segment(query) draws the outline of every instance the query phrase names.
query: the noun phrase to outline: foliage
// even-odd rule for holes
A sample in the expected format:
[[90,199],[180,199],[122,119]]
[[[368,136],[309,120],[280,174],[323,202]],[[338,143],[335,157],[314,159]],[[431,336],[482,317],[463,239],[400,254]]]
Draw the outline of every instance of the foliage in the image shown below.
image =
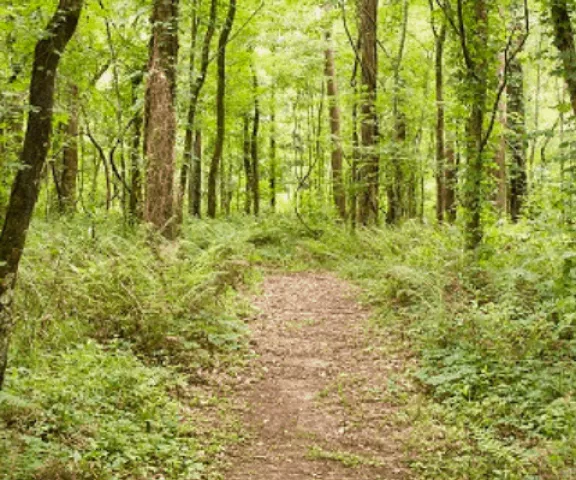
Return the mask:
[[473,268],[464,254],[458,229],[451,227],[438,228],[409,223],[399,229],[371,230],[350,234],[329,226],[320,219],[308,227],[322,229],[323,237],[299,236],[306,231],[302,225],[284,220],[271,221],[272,229],[257,232],[260,255],[287,268],[335,268],[362,285],[366,301],[378,308],[377,326],[392,335],[408,337],[419,360],[412,376],[419,388],[398,394],[398,401],[408,401],[404,408],[414,435],[408,446],[414,460],[412,467],[426,478],[497,478],[508,479],[541,478],[570,478],[576,456],[576,403],[574,399],[576,338],[574,334],[576,307],[574,301],[576,284],[572,236],[558,225],[536,221],[490,230],[482,262]]
[[218,431],[219,425],[198,430],[203,419],[194,417],[190,406],[201,400],[189,390],[188,381],[204,382],[204,369],[218,365],[232,366],[243,359],[245,328],[239,318],[248,310],[236,298],[233,290],[250,281],[249,246],[236,236],[236,227],[223,224],[196,224],[186,229],[188,239],[174,246],[141,229],[135,231],[106,220],[75,221],[58,224],[37,222],[21,274],[20,285],[14,308],[19,326],[13,344],[13,359],[5,391],[0,398],[0,472],[11,472],[10,480],[78,478],[89,479],[148,478],[157,474],[167,478],[206,478],[205,465],[214,463],[214,457],[235,434]]

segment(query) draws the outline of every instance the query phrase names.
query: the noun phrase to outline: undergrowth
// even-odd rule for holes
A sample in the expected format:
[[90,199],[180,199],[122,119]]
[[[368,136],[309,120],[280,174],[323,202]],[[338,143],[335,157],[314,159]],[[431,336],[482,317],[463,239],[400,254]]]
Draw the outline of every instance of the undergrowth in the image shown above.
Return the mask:
[[110,220],[96,224],[80,219],[67,222],[35,223],[23,263],[13,312],[18,326],[13,343],[9,373],[4,392],[0,393],[0,478],[14,480],[163,478],[168,479],[209,478],[208,467],[237,432],[220,432],[216,424],[209,432],[196,433],[199,422],[191,405],[205,402],[190,393],[189,384],[203,384],[205,373],[214,367],[233,369],[244,360],[246,329],[242,318],[250,311],[235,291],[254,280],[250,259],[253,246],[238,234],[238,225],[198,222],[186,227],[179,242],[167,243],[143,229],[132,230]]
[[473,262],[462,254],[462,238],[455,227],[436,228],[414,223],[395,229],[369,230],[346,235],[341,229],[324,229],[322,239],[306,238],[287,242],[282,257],[293,265],[305,264],[336,269],[362,286],[368,302],[379,312],[376,320],[381,329],[409,340],[419,364],[411,374],[413,388],[403,409],[413,433],[407,445],[412,466],[423,478],[470,479],[576,479],[576,247],[571,234],[559,228],[534,222],[515,226],[502,226],[490,233],[480,260]]
[[323,218],[308,218],[308,226],[288,216],[255,220],[241,218],[220,222],[195,222],[185,228],[178,243],[165,243],[143,230],[134,231],[106,221],[98,226],[79,220],[58,225],[37,222],[26,254],[14,310],[18,324],[7,388],[0,398],[0,472],[10,472],[9,480],[184,478],[211,478],[210,466],[238,432],[206,430],[194,406],[203,402],[190,396],[187,385],[204,382],[203,373],[214,367],[230,372],[246,356],[244,315],[249,311],[235,292],[258,277],[258,267],[300,270],[315,268],[334,268],[363,287],[366,301],[375,308],[377,329],[408,340],[417,362],[407,381],[394,383],[401,412],[397,421],[409,424],[412,434],[405,447],[415,474],[432,479],[576,479],[576,248],[571,235],[557,227],[535,223],[501,227],[489,233],[481,261],[472,262],[462,254],[462,240],[456,228],[407,224],[401,228],[348,232]]

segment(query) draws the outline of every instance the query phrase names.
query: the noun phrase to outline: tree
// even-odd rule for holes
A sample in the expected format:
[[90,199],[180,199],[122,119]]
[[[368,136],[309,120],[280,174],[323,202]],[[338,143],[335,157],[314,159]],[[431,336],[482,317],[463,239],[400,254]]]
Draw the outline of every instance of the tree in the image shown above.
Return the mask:
[[376,109],[378,64],[377,49],[378,0],[361,0],[359,4],[359,12],[361,39],[361,83],[363,96],[361,110],[361,159],[358,174],[361,191],[359,197],[358,213],[359,221],[362,225],[374,224],[378,221],[379,211],[379,156],[377,148],[378,142],[378,117]]
[[333,200],[340,218],[346,219],[347,215],[346,208],[346,195],[343,174],[343,162],[344,154],[342,146],[341,131],[341,113],[338,96],[338,83],[335,64],[334,51],[332,44],[332,34],[329,28],[325,33],[325,38],[327,45],[325,51],[325,73],[327,84],[332,149],[331,150],[332,185],[333,195]]
[[69,97],[69,117],[65,126],[66,134],[65,144],[63,150],[63,158],[62,173],[60,182],[60,186],[62,202],[61,207],[64,212],[72,212],[76,207],[76,195],[77,181],[79,157],[78,152],[79,120],[79,93],[77,85],[71,84],[68,89]]
[[256,70],[253,67],[254,108],[254,116],[251,143],[252,182],[252,191],[254,216],[258,216],[260,212],[260,176],[259,153],[259,144],[260,118],[261,114],[260,110],[259,91],[258,93],[259,86],[257,74]]
[[144,219],[169,239],[175,235],[174,200],[174,184],[176,128],[175,97],[176,91],[176,70],[178,50],[178,0],[155,0],[152,17],[153,33],[150,48],[150,56],[148,81],[146,91],[145,124],[145,151],[148,162]]
[[218,74],[216,104],[217,120],[217,130],[214,153],[211,162],[208,183],[208,215],[211,219],[216,217],[216,208],[217,202],[216,195],[218,175],[223,153],[226,129],[226,52],[229,38],[232,30],[236,12],[236,0],[230,0],[229,7],[225,23],[219,38],[217,59],[218,67]]
[[190,68],[189,72],[190,80],[189,95],[190,99],[188,109],[184,153],[184,160],[181,173],[180,192],[181,198],[179,208],[182,209],[188,176],[190,176],[189,199],[189,214],[200,218],[202,207],[202,167],[201,156],[195,155],[194,141],[196,126],[196,116],[201,93],[205,83],[210,62],[210,49],[216,29],[217,11],[217,0],[211,0],[210,11],[202,46],[199,72],[196,71],[196,46],[200,20],[198,11],[200,7],[197,0],[195,0],[192,20],[191,39]]
[[563,73],[570,97],[572,108],[575,115],[576,113],[576,50],[574,38],[574,30],[572,26],[567,0],[551,0],[551,18],[554,30],[554,43],[560,53],[563,69]]
[[10,313],[11,293],[15,285],[21,257],[25,246],[28,231],[40,189],[40,179],[46,160],[52,132],[52,122],[56,73],[63,53],[76,31],[83,5],[83,0],[61,0],[44,33],[36,45],[30,87],[28,123],[21,155],[21,166],[15,178],[3,228],[0,238],[0,389],[3,385],[7,361],[10,335],[12,326]]
[[[510,63],[509,70],[509,79],[507,87],[507,121],[509,132],[508,142],[511,152],[510,181],[510,213],[513,221],[517,222],[521,215],[527,193],[527,149],[524,94],[524,71],[522,61],[517,55]],[[515,18],[513,20],[515,24],[513,28],[517,29],[521,28],[521,21],[518,17],[519,13],[518,2],[514,2],[512,14]]]
[[446,207],[446,192],[447,188],[446,169],[445,123],[444,86],[444,53],[447,34],[447,22],[444,17],[439,30],[436,24],[434,16],[434,5],[433,0],[430,0],[430,8],[433,16],[432,21],[432,28],[435,39],[435,84],[436,106],[436,211],[436,217],[439,223],[444,222]]

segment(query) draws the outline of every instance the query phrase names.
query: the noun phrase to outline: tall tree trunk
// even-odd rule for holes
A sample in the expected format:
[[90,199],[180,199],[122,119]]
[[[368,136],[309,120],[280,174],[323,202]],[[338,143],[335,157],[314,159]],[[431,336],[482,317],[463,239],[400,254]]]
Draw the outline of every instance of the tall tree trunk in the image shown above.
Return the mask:
[[445,116],[444,93],[444,50],[447,34],[447,25],[445,19],[439,32],[435,32],[435,71],[436,93],[436,164],[436,216],[439,223],[443,222],[445,217],[446,205],[444,201],[446,196],[446,160],[445,137]]
[[[142,111],[138,110],[135,114],[132,127],[131,160],[131,183],[129,203],[130,222],[135,222],[142,219],[142,170],[141,141],[143,121]],[[143,72],[139,72],[133,76],[132,83],[132,105],[136,106],[138,102],[138,92],[143,80]]]
[[252,179],[252,190],[254,205],[254,215],[258,216],[260,212],[260,182],[259,149],[260,110],[259,94],[258,90],[259,86],[256,70],[253,71],[254,103],[254,117],[251,144]]
[[200,71],[196,74],[195,61],[196,41],[199,18],[195,17],[193,21],[192,32],[192,40],[190,64],[190,102],[188,108],[183,167],[181,174],[181,189],[185,190],[188,175],[190,171],[189,202],[189,214],[200,218],[202,207],[202,166],[201,157],[193,154],[195,148],[193,144],[197,110],[201,92],[204,86],[210,61],[210,47],[216,30],[217,8],[217,0],[211,0],[209,19],[202,46]]
[[510,183],[510,213],[513,221],[517,222],[521,215],[527,193],[527,146],[524,97],[524,72],[521,59],[517,56],[511,62],[509,68],[509,81],[507,87],[507,120],[509,131],[509,143],[511,152]]
[[153,26],[153,33],[150,56],[149,75],[146,94],[145,147],[148,164],[144,219],[165,236],[172,239],[176,233],[174,213],[174,182],[176,127],[175,97],[176,89],[176,71],[178,51],[178,0],[155,0],[152,20]]
[[55,82],[56,74],[61,56],[76,31],[84,0],[60,0],[56,12],[50,21],[44,34],[36,45],[30,87],[28,122],[21,157],[22,168],[18,171],[13,186],[2,232],[0,236],[0,390],[4,382],[12,323],[10,312],[11,293],[15,285],[20,261],[39,192],[42,171],[45,164],[51,137]]
[[379,211],[379,155],[377,150],[378,136],[378,116],[376,110],[377,84],[377,73],[378,69],[377,50],[378,0],[361,0],[359,7],[361,39],[361,77],[363,97],[361,111],[361,133],[362,157],[360,162],[358,174],[361,187],[358,209],[359,222],[363,225],[377,224]]
[[226,128],[226,53],[229,36],[232,30],[235,17],[237,0],[230,0],[226,21],[220,35],[218,47],[218,79],[216,104],[217,118],[217,130],[216,135],[215,148],[210,167],[208,183],[208,215],[211,219],[216,217],[217,197],[217,182],[220,165],[223,153]]
[[[388,201],[387,224],[393,224],[398,223],[401,217],[406,214],[407,207],[406,196],[410,195],[410,188],[404,177],[405,165],[405,154],[404,156],[407,124],[405,114],[401,109],[401,75],[407,36],[409,9],[409,4],[408,0],[403,0],[403,16],[399,46],[397,55],[394,61],[393,71],[394,83],[393,97],[394,135],[394,142],[392,164],[390,169],[387,190]],[[403,195],[405,190],[408,190],[407,195]]]
[[456,192],[457,188],[458,165],[457,165],[454,141],[448,140],[446,148],[446,167],[445,186],[444,201],[445,215],[448,222],[453,223],[456,221],[457,215]]
[[500,213],[505,215],[507,213],[508,205],[508,194],[507,167],[506,163],[507,157],[507,141],[506,137],[507,115],[507,103],[505,99],[502,99],[498,108],[499,110],[499,122],[502,126],[502,130],[496,152],[495,157],[495,167],[496,193],[496,204]]
[[78,151],[79,127],[79,94],[77,85],[69,85],[69,118],[65,126],[66,134],[65,145],[63,151],[63,165],[60,185],[62,201],[62,208],[65,213],[69,213],[74,211],[76,207],[76,200],[77,182],[79,159]]
[[248,114],[245,114],[243,120],[243,163],[245,175],[245,195],[244,212],[248,215],[252,212],[253,184],[253,171],[251,163],[251,148],[250,125],[250,119]]
[[327,92],[328,96],[332,147],[331,156],[332,182],[334,204],[341,218],[345,220],[347,215],[346,208],[346,196],[343,178],[343,152],[341,134],[341,112],[338,97],[338,83],[337,79],[331,31],[329,29],[325,34],[327,45],[325,52],[325,73],[327,80]]
[[551,17],[554,29],[554,42],[559,51],[563,66],[563,73],[568,89],[574,114],[576,115],[576,50],[574,38],[574,30],[571,23],[570,13],[567,0],[551,0]]
[[270,205],[273,212],[276,212],[277,194],[277,160],[276,117],[276,112],[275,97],[273,92],[272,97],[271,109],[270,128],[270,173],[269,177],[270,197]]
[[202,168],[203,146],[203,137],[202,130],[196,126],[192,147],[193,148],[192,159],[193,174],[188,185],[190,203],[189,206],[190,210],[189,213],[193,216],[200,218],[202,213],[201,211],[202,207]]
[[[483,202],[483,187],[485,174],[483,156],[484,125],[488,80],[488,59],[480,57],[471,58],[468,51],[469,56],[467,70],[469,84],[473,87],[470,112],[467,129],[467,157],[468,163],[464,185],[463,205],[466,216],[465,221],[466,246],[467,250],[474,251],[480,246],[483,238],[482,214]],[[468,2],[471,19],[471,28],[469,34],[474,40],[473,46],[474,52],[479,52],[488,43],[488,16],[486,0],[476,0]],[[465,23],[465,18],[460,20]]]

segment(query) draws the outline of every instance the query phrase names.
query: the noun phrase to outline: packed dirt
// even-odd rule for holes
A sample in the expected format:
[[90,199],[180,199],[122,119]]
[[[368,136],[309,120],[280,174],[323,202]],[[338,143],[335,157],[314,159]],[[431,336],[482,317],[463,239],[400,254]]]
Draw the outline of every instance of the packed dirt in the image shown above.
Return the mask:
[[402,366],[402,358],[385,355],[378,349],[368,327],[371,312],[358,302],[357,293],[351,285],[329,273],[299,273],[295,274],[270,274],[265,278],[262,295],[254,299],[258,314],[251,326],[253,331],[253,347],[257,355],[248,379],[236,393],[239,402],[244,405],[243,414],[250,438],[230,452],[230,468],[225,476],[226,480],[297,480],[301,479],[378,480],[409,479],[409,473],[403,461],[403,439],[406,435],[393,420],[395,411],[388,388],[389,380]]

